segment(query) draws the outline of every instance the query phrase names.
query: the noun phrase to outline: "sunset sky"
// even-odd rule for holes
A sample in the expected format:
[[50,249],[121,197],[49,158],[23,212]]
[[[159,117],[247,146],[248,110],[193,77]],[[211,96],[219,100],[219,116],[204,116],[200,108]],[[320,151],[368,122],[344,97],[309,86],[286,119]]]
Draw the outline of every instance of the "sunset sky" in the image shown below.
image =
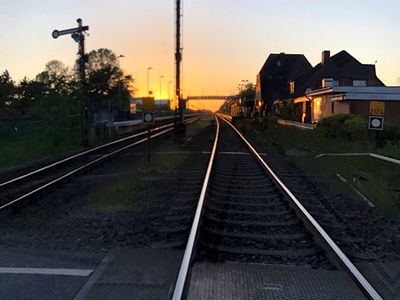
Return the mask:
[[[183,87],[185,95],[224,95],[236,93],[238,84],[243,78],[254,83],[256,75],[270,53],[304,53],[313,66],[319,62],[322,50],[331,50],[332,55],[342,50],[346,50],[362,63],[376,64],[378,77],[387,85],[400,85],[400,41],[398,33],[400,26],[400,2],[395,0],[333,1],[298,0],[183,0]],[[145,95],[147,82],[146,70],[150,65],[150,88],[159,98],[160,88],[160,75],[165,76],[162,80],[162,98],[168,98],[168,81],[174,81],[174,0],[118,0],[114,1],[94,0],[49,1],[3,0],[0,12],[0,20],[2,27],[0,53],[0,72],[7,69],[16,81],[26,76],[32,78],[41,71],[49,60],[57,59],[72,67],[78,47],[68,35],[54,40],[51,36],[52,30],[76,27],[76,20],[79,16],[90,28],[87,40],[87,51],[100,48],[109,48],[119,55],[124,55],[120,62],[123,69],[134,76],[138,90],[137,96]],[[209,101],[198,102],[199,107],[209,107]],[[174,87],[172,83],[169,88],[172,97]]]

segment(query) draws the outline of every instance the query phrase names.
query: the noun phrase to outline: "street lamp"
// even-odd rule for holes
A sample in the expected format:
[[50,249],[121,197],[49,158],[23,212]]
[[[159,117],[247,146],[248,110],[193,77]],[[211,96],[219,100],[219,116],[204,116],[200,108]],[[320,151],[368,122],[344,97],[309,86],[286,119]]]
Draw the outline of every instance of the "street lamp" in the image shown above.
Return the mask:
[[170,100],[171,99],[170,94],[170,86],[172,83],[172,81],[169,81],[168,84],[168,99]]
[[149,71],[152,70],[152,67],[148,67],[147,70],[147,96],[149,97],[150,92],[149,85]]
[[162,75],[158,78],[160,78],[160,94],[159,95],[161,100],[162,96],[162,79],[165,77]]

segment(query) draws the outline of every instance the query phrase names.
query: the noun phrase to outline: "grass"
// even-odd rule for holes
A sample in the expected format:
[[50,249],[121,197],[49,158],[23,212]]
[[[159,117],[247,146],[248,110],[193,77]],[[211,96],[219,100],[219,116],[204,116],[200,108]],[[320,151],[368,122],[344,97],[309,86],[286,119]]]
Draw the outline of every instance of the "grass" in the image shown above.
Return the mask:
[[275,147],[279,151],[286,154],[287,158],[290,162],[306,172],[320,178],[330,186],[332,190],[343,194],[359,202],[361,197],[337,177],[338,173],[374,203],[378,211],[385,215],[400,217],[400,166],[369,157],[326,157],[316,158],[316,154],[320,153],[345,152],[374,152],[393,157],[399,159],[399,151],[396,147],[392,148],[377,149],[367,140],[354,142],[340,139],[326,138],[321,132],[304,130],[272,124],[266,129],[249,120],[242,120],[239,126],[252,128],[260,139]]
[[70,131],[62,122],[52,123],[43,122],[39,123],[20,122],[17,126],[18,132],[13,129],[13,123],[0,122],[0,169],[4,169],[41,159],[45,159],[80,147],[79,138],[79,132]]
[[[0,124],[0,170],[4,170],[35,161],[46,159],[65,153],[69,151],[76,150],[81,148],[80,133],[79,128],[75,130],[69,130],[69,124],[65,124],[61,121],[53,124],[46,122],[39,123],[27,122],[20,122],[17,124],[13,122],[8,122],[2,121]],[[96,135],[91,137],[91,143],[94,145],[110,141],[120,136],[114,136],[110,139],[108,133],[98,132]],[[202,128],[202,120],[188,126],[188,135],[194,134],[198,128]],[[18,129],[18,134],[13,128],[15,124]]]

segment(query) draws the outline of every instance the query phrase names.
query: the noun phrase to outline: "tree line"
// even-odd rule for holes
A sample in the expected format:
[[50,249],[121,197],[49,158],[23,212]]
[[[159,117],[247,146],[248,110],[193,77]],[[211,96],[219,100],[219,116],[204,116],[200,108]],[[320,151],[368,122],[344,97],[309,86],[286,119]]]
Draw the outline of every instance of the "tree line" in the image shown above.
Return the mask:
[[19,83],[12,79],[10,73],[6,70],[0,74],[0,117],[4,118],[27,117],[43,117],[59,113],[79,113],[78,98],[87,98],[88,108],[91,112],[107,112],[111,110],[129,110],[129,98],[134,94],[134,80],[132,75],[125,74],[120,67],[118,58],[114,52],[108,49],[102,48],[88,52],[85,58],[85,66],[86,70],[85,83],[82,91],[77,75],[76,66],[70,70],[59,60],[51,60],[45,65],[45,70],[36,75],[34,79],[23,78]]

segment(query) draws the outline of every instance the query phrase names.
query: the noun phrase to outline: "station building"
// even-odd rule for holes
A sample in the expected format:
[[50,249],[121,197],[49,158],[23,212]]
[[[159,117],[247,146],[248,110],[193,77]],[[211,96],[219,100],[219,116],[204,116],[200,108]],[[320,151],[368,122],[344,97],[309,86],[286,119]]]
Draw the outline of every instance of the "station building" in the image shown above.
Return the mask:
[[[264,105],[270,106],[270,110],[274,109],[279,114],[281,109],[289,103],[293,108],[292,116],[294,120],[307,123],[317,123],[325,117],[337,114],[381,115],[385,117],[385,124],[400,125],[400,87],[386,87],[376,74],[375,65],[361,63],[344,50],[331,57],[329,51],[322,51],[321,62],[314,67],[308,68],[307,63],[299,64],[301,60],[306,61],[305,56],[282,54],[270,55],[257,77],[257,84],[256,88],[259,92],[256,98],[258,108]],[[286,65],[280,62],[296,57],[297,63]],[[280,82],[274,85],[268,82],[274,79]],[[265,73],[269,79],[265,80]],[[287,69],[279,71],[279,68]],[[272,57],[274,60],[271,65]]]
[[[294,105],[301,105],[303,114],[309,114],[310,123],[318,123],[322,118],[331,116],[337,114],[353,114],[366,116],[373,115],[383,116],[387,125],[400,126],[400,87],[374,87],[368,86],[364,87],[354,86],[334,86],[306,92],[304,96],[300,97],[294,99]],[[302,123],[306,121],[306,117],[303,115]]]

